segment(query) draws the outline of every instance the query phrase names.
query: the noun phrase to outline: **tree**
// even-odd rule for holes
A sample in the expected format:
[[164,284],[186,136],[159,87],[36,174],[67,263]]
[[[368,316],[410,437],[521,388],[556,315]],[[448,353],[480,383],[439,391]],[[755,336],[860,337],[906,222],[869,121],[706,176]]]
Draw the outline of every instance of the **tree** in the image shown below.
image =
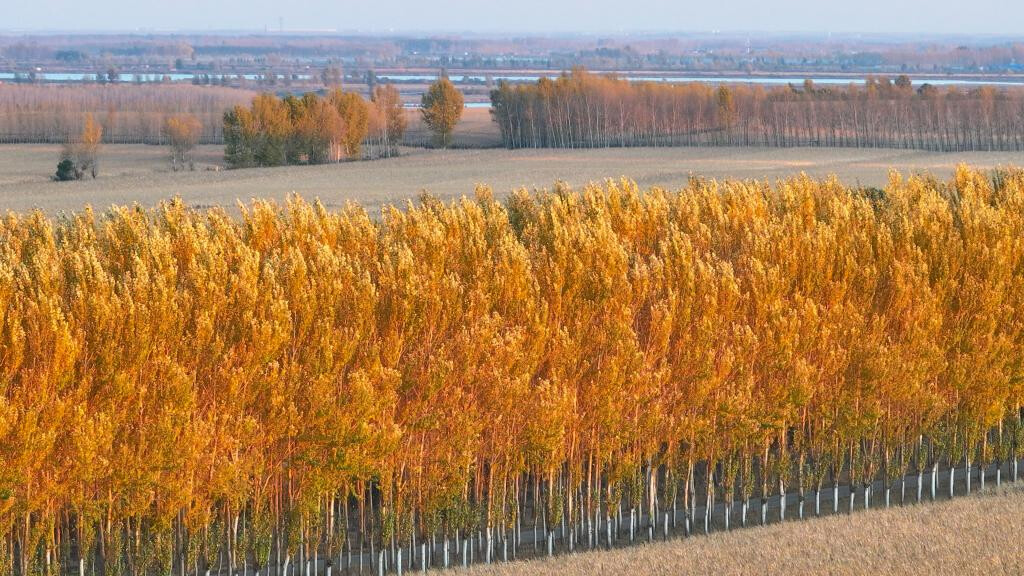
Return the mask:
[[341,87],[343,78],[341,69],[337,66],[331,65],[321,71],[320,79],[325,88],[333,89]]
[[463,95],[446,77],[442,77],[432,84],[422,98],[421,105],[421,114],[424,122],[434,134],[438,145],[443,148],[447,148],[451,143],[452,134],[463,113],[464,105]]
[[339,161],[341,145],[346,129],[344,121],[334,106],[312,93],[307,93],[300,99],[288,98],[285,103],[289,106],[293,132],[292,139],[294,149],[289,152],[289,164],[304,161],[310,164],[320,164],[330,161]]
[[382,117],[381,128],[383,133],[382,138],[387,147],[387,156],[395,153],[398,146],[402,141],[407,125],[407,116],[398,89],[391,85],[378,85],[373,89],[372,100]]
[[345,92],[337,88],[329,93],[327,99],[330,105],[334,107],[344,128],[339,141],[340,149],[340,154],[350,158],[358,158],[361,154],[361,145],[368,133],[369,111],[368,104],[362,96],[354,92]]
[[175,171],[188,165],[189,170],[194,170],[192,152],[199,141],[203,128],[201,122],[194,114],[172,116],[166,119],[164,127],[164,132],[171,150],[172,169]]
[[736,104],[731,90],[723,84],[719,86],[716,94],[718,119],[728,141],[737,118]]
[[287,145],[289,137],[293,129],[289,116],[289,110],[282,100],[270,93],[261,93],[252,100],[251,112],[255,134],[255,147],[254,154],[257,165],[262,166],[279,166],[287,163]]
[[256,132],[251,112],[249,108],[242,106],[236,106],[224,113],[223,124],[223,130],[225,146],[225,162],[229,168],[245,168],[257,165],[255,151],[256,141]]
[[[98,159],[102,141],[103,129],[91,113],[86,115],[82,130],[77,138],[65,144],[61,154],[61,163],[66,160],[70,160],[74,166],[75,179],[80,179],[87,173],[96,178],[98,174]],[[65,165],[64,175],[69,174]]]
[[58,181],[67,181],[80,179],[81,175],[76,168],[74,160],[66,157],[59,160],[54,178]]

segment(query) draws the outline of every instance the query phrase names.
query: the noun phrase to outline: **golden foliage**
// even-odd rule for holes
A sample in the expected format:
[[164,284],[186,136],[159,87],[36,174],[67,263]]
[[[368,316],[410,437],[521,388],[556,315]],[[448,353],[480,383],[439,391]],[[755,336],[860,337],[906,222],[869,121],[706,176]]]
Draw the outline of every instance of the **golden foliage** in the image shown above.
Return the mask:
[[[547,192],[517,192],[501,205],[487,189],[449,205],[429,196],[373,219],[355,204],[334,212],[294,197],[283,205],[260,201],[241,207],[241,219],[168,201],[151,211],[126,206],[51,222],[38,212],[0,220],[0,541],[19,541],[21,571],[60,548],[56,539],[77,532],[88,546],[94,534],[138,567],[147,548],[120,542],[141,529],[159,551],[176,532],[209,566],[218,564],[220,541],[267,563],[276,537],[286,554],[328,552],[348,535],[336,512],[358,505],[359,531],[376,542],[494,528],[500,538],[528,512],[572,527],[613,516],[620,502],[650,511],[681,489],[692,506],[695,470],[721,468],[706,490],[751,497],[755,485],[819,489],[827,476],[865,483],[944,463],[999,462],[1020,457],[1024,312],[1024,172],[1002,171],[992,179],[963,167],[951,183],[894,175],[885,191],[846,188],[837,181],[799,177],[778,183],[693,181],[684,191],[640,190],[629,181]],[[287,111],[269,99],[253,103],[261,122],[286,122]],[[224,529],[242,520],[244,543]]]

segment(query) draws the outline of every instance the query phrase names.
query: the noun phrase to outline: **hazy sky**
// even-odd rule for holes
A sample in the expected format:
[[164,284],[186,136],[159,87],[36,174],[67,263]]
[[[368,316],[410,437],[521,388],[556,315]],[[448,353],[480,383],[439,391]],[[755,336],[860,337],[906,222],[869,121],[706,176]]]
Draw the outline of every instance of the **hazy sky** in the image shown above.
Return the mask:
[[1024,34],[1024,3],[1020,0],[740,0],[480,0],[67,0],[4,0],[0,30],[133,30],[137,29],[256,30],[277,26],[282,17],[285,29],[331,29],[368,32],[411,31],[548,32],[721,31],[761,31],[1002,34]]

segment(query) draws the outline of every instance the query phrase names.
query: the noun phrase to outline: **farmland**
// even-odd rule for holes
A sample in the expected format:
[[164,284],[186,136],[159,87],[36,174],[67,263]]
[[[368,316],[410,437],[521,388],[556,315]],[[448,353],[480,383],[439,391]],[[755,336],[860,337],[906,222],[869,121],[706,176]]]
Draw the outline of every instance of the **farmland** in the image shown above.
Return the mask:
[[[109,145],[104,148],[99,179],[66,183],[50,182],[59,151],[56,145],[0,145],[0,210],[22,211],[37,207],[51,214],[80,209],[87,203],[97,207],[136,202],[147,206],[176,195],[191,205],[229,205],[252,198],[283,198],[292,191],[309,198],[320,197],[328,206],[339,206],[349,200],[358,201],[375,213],[382,204],[414,197],[423,189],[443,198],[471,195],[476,184],[487,184],[500,196],[515,188],[551,187],[557,179],[576,185],[629,175],[643,187],[655,185],[673,189],[685,185],[691,174],[713,178],[755,178],[773,180],[803,171],[818,178],[837,174],[844,182],[879,187],[887,182],[890,167],[905,172],[928,172],[947,180],[958,163],[964,162],[982,169],[1022,162],[1020,153],[947,153],[877,149],[765,148],[635,148],[611,150],[528,150],[480,149],[432,150],[408,147],[399,158],[325,165],[213,171],[223,164],[222,146],[201,146],[196,154],[197,172],[171,172],[166,147],[139,145]],[[484,138],[485,123],[464,120],[456,132],[456,144],[463,138]],[[409,137],[415,137],[416,127],[412,125]]]

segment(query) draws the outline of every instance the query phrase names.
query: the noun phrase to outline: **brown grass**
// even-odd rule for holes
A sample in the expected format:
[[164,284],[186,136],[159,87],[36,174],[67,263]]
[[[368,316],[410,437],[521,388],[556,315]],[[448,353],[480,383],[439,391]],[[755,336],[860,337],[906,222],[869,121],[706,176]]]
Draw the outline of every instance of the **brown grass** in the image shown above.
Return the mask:
[[470,576],[589,576],[630,574],[653,576],[685,574],[742,575],[774,574],[795,575],[851,575],[1024,574],[1024,546],[1020,546],[1024,528],[1024,488],[1018,487],[931,504],[865,512],[740,530],[610,551],[588,552],[550,559],[477,567],[461,572]]
[[1021,163],[1019,153],[972,153],[954,154],[863,149],[649,148],[581,150],[442,150],[404,149],[401,158],[325,165],[208,172],[222,162],[221,146],[201,146],[197,154],[198,171],[171,173],[168,148],[142,145],[106,145],[100,159],[100,177],[96,180],[58,183],[50,181],[61,149],[55,145],[0,145],[0,212],[38,207],[49,213],[81,209],[87,202],[98,208],[133,202],[149,205],[176,195],[193,205],[234,205],[235,201],[257,197],[282,199],[291,191],[337,206],[349,200],[359,201],[373,213],[383,204],[415,197],[423,189],[445,198],[472,195],[476,183],[489,184],[499,197],[516,188],[550,187],[558,179],[578,186],[591,181],[628,176],[644,187],[656,185],[674,189],[685,185],[690,174],[719,178],[762,178],[770,181],[804,171],[817,178],[836,173],[846,183],[885,186],[888,169],[929,172],[948,180],[957,164],[964,161],[978,168]]

